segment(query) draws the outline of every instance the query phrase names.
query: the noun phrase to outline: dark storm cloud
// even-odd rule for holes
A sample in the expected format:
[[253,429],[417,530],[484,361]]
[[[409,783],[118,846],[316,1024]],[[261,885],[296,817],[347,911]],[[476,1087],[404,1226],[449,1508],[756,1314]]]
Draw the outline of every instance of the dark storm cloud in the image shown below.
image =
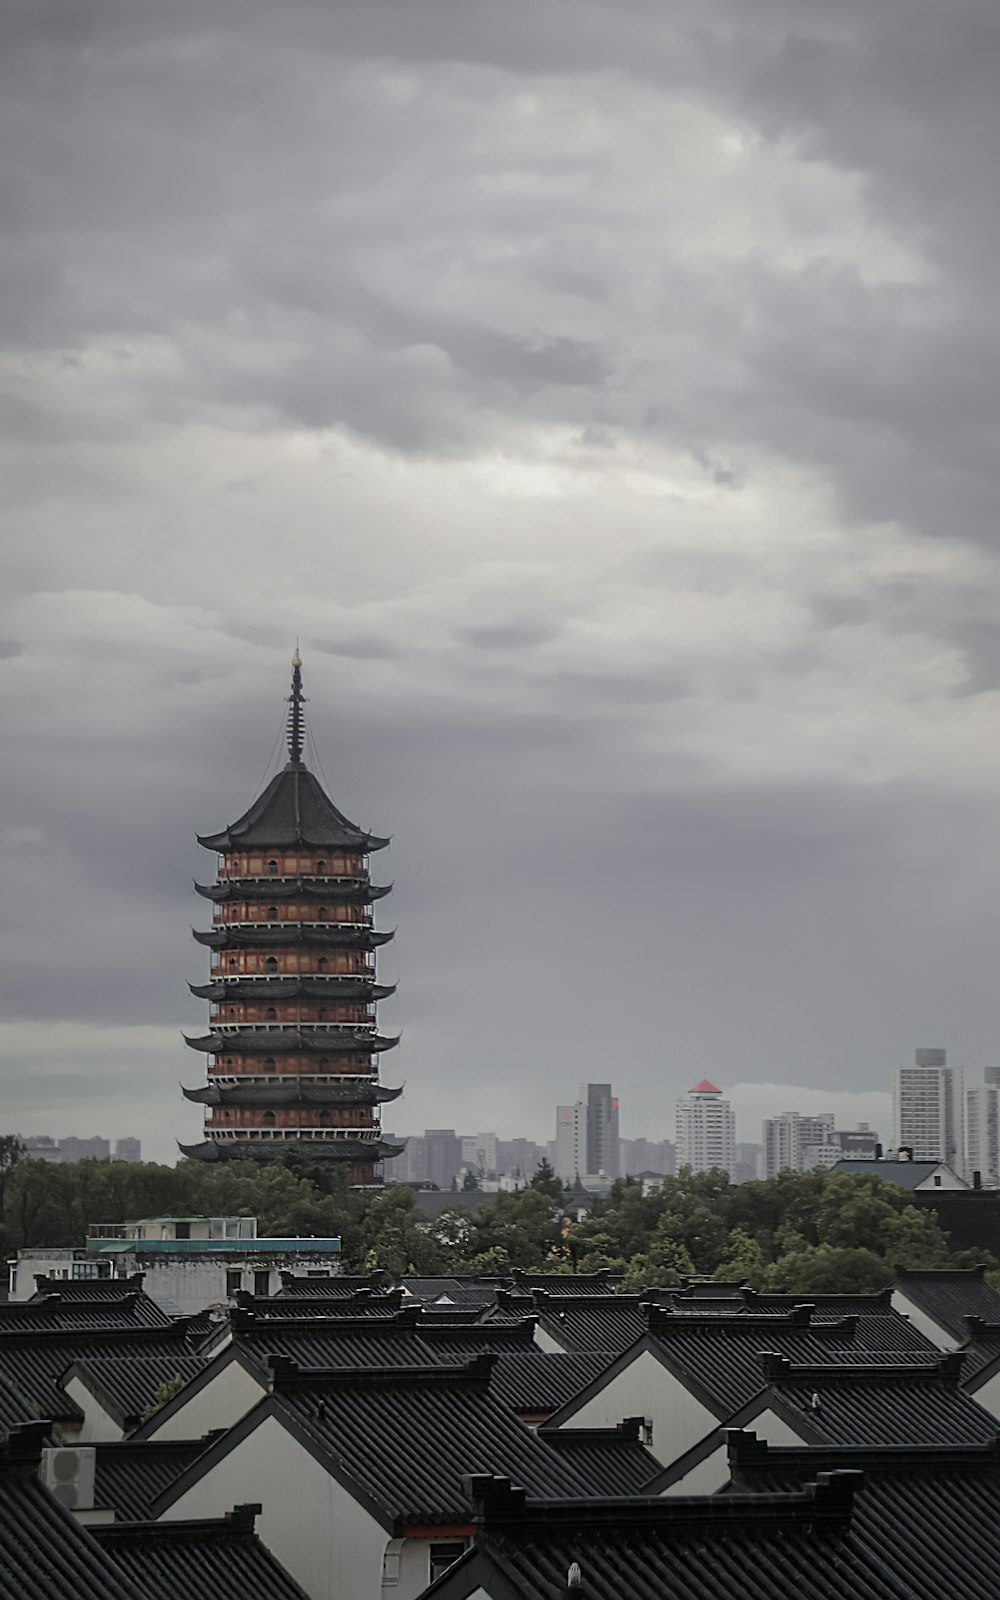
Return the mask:
[[13,0],[0,15],[2,450],[0,854],[8,912],[0,940],[0,1031],[10,1107],[103,1100],[109,1132],[130,1132],[137,1117],[191,1135],[173,1083],[198,1077],[176,1034],[203,1022],[185,987],[206,966],[186,927],[207,918],[189,883],[212,868],[192,841],[252,800],[282,720],[286,657],[301,633],[314,731],[338,803],[395,841],[379,872],[398,881],[382,919],[401,928],[384,966],[403,983],[386,1021],[407,1035],[386,1076],[409,1079],[399,1125],[502,1119],[518,1085],[520,1125],[536,1135],[580,1077],[615,1078],[633,1133],[641,1119],[668,1132],[673,1093],[699,1076],[874,1087],[922,1035],[995,1057],[991,972],[995,791],[990,696],[1000,684],[995,256],[1000,18],[989,0],[804,6],[791,0],[540,0],[514,15],[490,0],[287,0],[137,6],[122,0]]

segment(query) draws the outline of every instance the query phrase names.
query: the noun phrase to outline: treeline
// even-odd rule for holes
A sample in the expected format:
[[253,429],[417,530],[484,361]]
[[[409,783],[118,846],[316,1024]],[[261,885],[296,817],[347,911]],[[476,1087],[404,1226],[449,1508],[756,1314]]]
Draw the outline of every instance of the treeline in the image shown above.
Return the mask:
[[565,1217],[561,1183],[544,1162],[525,1189],[484,1199],[474,1214],[459,1193],[447,1211],[431,1221],[420,1213],[412,1191],[402,1186],[367,1195],[349,1191],[338,1169],[294,1161],[261,1167],[233,1163],[211,1167],[183,1161],[175,1167],[91,1160],[65,1166],[30,1160],[11,1139],[0,1139],[0,1236],[8,1257],[22,1247],[83,1246],[89,1226],[160,1215],[256,1215],[262,1236],[340,1236],[344,1270],[431,1274],[457,1272],[506,1273],[512,1269],[591,1272],[603,1266],[622,1273],[628,1290],[673,1283],[684,1273],[743,1280],[762,1290],[869,1292],[891,1283],[897,1264],[913,1267],[969,1266],[984,1259],[1000,1289],[1000,1262],[979,1252],[952,1253],[933,1212],[916,1206],[906,1192],[869,1175],[785,1172],[772,1181],[731,1186],[722,1172],[678,1174],[647,1194],[637,1180],[622,1180],[578,1223]]

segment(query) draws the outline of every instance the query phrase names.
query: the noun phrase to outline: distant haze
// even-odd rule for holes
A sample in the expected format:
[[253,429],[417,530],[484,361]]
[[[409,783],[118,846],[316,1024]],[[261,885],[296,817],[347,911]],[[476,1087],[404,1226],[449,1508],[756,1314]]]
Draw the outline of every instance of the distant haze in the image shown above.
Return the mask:
[[554,1108],[586,1080],[614,1082],[625,1135],[673,1136],[673,1099],[705,1075],[734,1096],[742,1138],[759,1138],[759,1116],[796,1104],[887,1124],[888,1071],[930,1040],[968,1073],[1000,1058],[996,973],[1000,796],[1000,362],[994,153],[1000,140],[1000,11],[992,0],[851,0],[823,9],[780,0],[537,0],[512,18],[495,1],[181,0],[159,7],[110,0],[13,1],[0,16],[0,124],[5,170],[1,289],[0,645],[1,1047],[3,1124],[26,1132],[136,1134],[153,1157],[197,1136],[201,1116],[179,1093],[204,1067],[178,1040],[206,1019],[185,988],[208,966],[188,929],[209,919],[190,882],[214,871],[193,835],[232,820],[259,788],[282,716],[290,652],[301,637],[312,728],[335,799],[357,821],[395,838],[375,869],[396,879],[379,919],[400,929],[381,970],[401,985],[382,1022],[405,1036],[382,1070],[407,1088],[387,1122],[552,1137]]

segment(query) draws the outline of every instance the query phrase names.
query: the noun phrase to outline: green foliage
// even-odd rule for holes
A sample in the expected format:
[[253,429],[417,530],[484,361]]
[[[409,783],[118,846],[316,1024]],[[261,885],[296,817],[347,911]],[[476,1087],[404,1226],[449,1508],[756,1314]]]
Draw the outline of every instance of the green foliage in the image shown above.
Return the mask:
[[178,1373],[158,1386],[155,1392],[154,1399],[141,1415],[140,1422],[145,1423],[168,1403],[184,1386],[186,1380]]
[[9,1255],[22,1246],[81,1246],[91,1223],[113,1223],[160,1215],[257,1215],[262,1235],[341,1237],[344,1270],[382,1269],[392,1274],[470,1272],[500,1275],[518,1269],[591,1273],[601,1267],[624,1273],[628,1289],[668,1285],[693,1274],[800,1292],[867,1291],[891,1282],[895,1267],[969,1266],[985,1259],[988,1282],[1000,1288],[1000,1260],[977,1251],[951,1256],[934,1212],[915,1203],[912,1195],[871,1175],[786,1172],[768,1182],[732,1186],[724,1173],[680,1173],[645,1192],[640,1180],[619,1180],[606,1198],[593,1198],[589,1216],[570,1224],[563,1213],[563,1185],[545,1161],[524,1189],[484,1197],[473,1215],[460,1195],[436,1220],[423,1217],[409,1188],[400,1185],[375,1194],[351,1191],[339,1166],[294,1158],[273,1165],[180,1163],[177,1167],[93,1161],[63,1166],[31,1160],[11,1138],[0,1140],[0,1239]]

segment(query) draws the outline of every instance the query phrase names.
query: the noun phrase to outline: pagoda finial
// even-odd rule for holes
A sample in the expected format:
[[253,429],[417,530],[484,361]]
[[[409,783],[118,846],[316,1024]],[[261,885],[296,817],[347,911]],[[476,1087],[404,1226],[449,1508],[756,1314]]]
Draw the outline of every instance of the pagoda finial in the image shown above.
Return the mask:
[[301,765],[303,746],[303,707],[305,700],[302,690],[301,658],[297,642],[292,661],[292,692],[288,698],[289,708],[287,725],[288,747],[290,762],[295,765]]

